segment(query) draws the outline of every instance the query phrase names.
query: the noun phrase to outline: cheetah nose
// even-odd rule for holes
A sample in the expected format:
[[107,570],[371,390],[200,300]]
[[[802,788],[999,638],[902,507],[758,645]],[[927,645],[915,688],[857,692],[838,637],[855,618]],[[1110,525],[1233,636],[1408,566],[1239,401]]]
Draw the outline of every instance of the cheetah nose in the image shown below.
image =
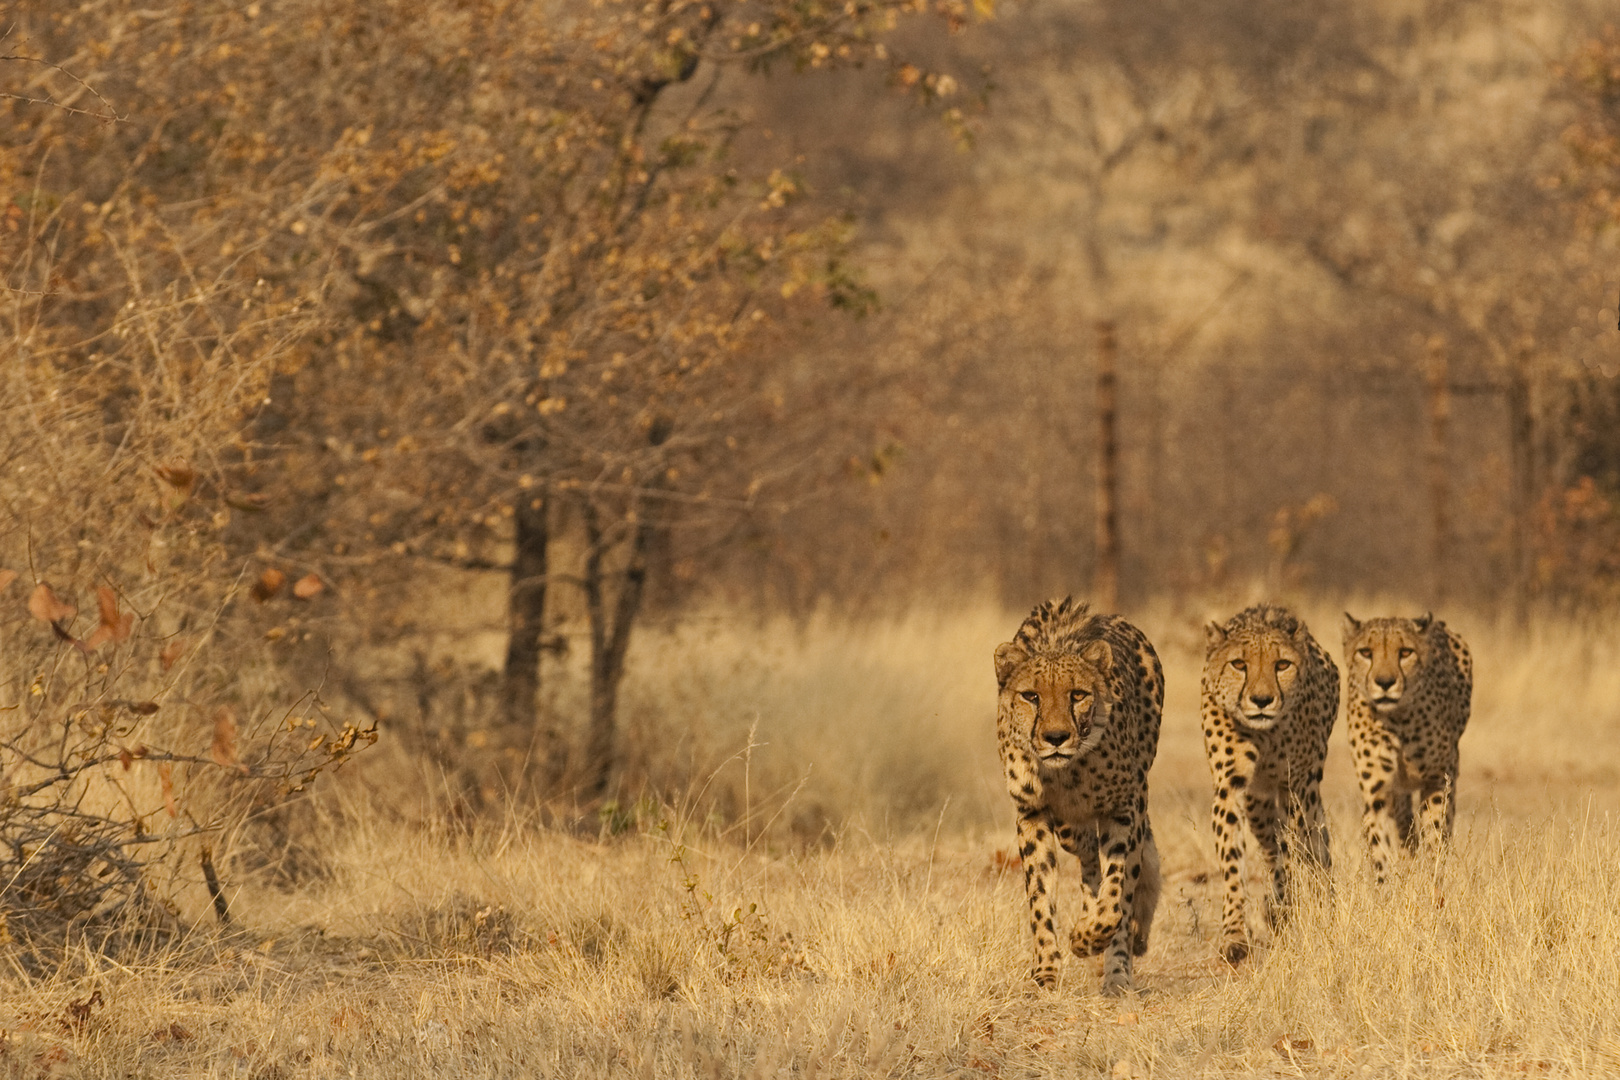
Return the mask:
[[1045,742],[1054,747],[1061,747],[1068,739],[1070,734],[1066,731],[1057,730],[1051,731],[1043,732],[1041,737]]
[[1394,684],[1396,680],[1394,676],[1379,675],[1374,677],[1374,681],[1380,689],[1389,690]]
[[1274,696],[1270,695],[1251,694],[1250,699],[1251,703],[1258,708],[1263,709],[1269,706],[1275,700]]

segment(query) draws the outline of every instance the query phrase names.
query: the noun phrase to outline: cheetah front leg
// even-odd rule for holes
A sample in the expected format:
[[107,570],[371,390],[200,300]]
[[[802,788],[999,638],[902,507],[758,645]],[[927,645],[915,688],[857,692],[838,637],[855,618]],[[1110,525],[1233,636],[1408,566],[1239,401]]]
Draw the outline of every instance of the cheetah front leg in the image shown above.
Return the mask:
[[1409,808],[1410,795],[1397,784],[1399,753],[1399,745],[1390,733],[1370,726],[1352,741],[1363,804],[1363,829],[1377,882],[1384,883],[1396,854],[1400,835],[1395,800],[1406,800]]
[[[1082,883],[1077,900],[1079,909],[1074,918],[1075,926],[1087,925],[1096,918],[1098,894],[1101,882],[1100,853],[1096,824],[1088,823],[1077,828],[1066,824],[1059,826],[1056,831],[1058,840],[1064,849],[1077,858],[1081,871]],[[1075,939],[1071,934],[1071,948]]]
[[[1149,826],[1147,837],[1141,846],[1139,870],[1130,871],[1137,882],[1134,897],[1130,905],[1130,951],[1133,956],[1142,956],[1147,952],[1152,922],[1162,891],[1162,880],[1159,855]],[[1078,931],[1071,935],[1071,945],[1078,955],[1089,955],[1103,950],[1114,940]],[[1099,855],[1093,831],[1089,867],[1094,868],[1087,889],[1096,890],[1100,881]],[[1086,923],[1096,919],[1097,904],[1094,891],[1087,891],[1091,904],[1085,916]],[[1087,948],[1094,952],[1082,952]]]
[[1222,954],[1229,963],[1238,964],[1249,954],[1249,947],[1244,908],[1242,816],[1240,810],[1240,797],[1247,778],[1231,772],[1217,774],[1215,798],[1212,813],[1212,823],[1223,877]]
[[1057,830],[1057,836],[1062,848],[1078,859],[1085,888],[1084,900],[1089,904],[1094,902],[1101,878],[1098,839],[1095,825],[1087,824],[1077,828],[1067,825],[1060,825]]
[[1101,888],[1101,859],[1097,828],[1093,825],[1085,825],[1079,831],[1076,838],[1076,846],[1072,849],[1073,853],[1079,860],[1083,882],[1086,888],[1088,898],[1094,899]]
[[1142,880],[1144,840],[1150,836],[1144,806],[1138,806],[1135,811],[1109,819],[1099,830],[1102,869],[1101,880],[1092,919],[1074,928],[1070,945],[1079,956],[1104,953],[1103,993],[1116,996],[1131,987],[1132,913]]
[[1415,851],[1419,844],[1419,832],[1417,828],[1410,794],[1403,791],[1393,795],[1391,802],[1397,836],[1402,846],[1409,851]]
[[1321,767],[1315,767],[1310,772],[1302,788],[1293,799],[1293,829],[1303,848],[1305,857],[1323,870],[1331,870],[1330,837],[1325,811],[1320,795]]
[[1057,863],[1057,845],[1055,836],[1043,814],[1036,812],[1020,813],[1017,825],[1020,855],[1023,863],[1035,955],[1031,978],[1044,989],[1055,989],[1061,955],[1056,929],[1055,874]]
[[1271,872],[1272,886],[1265,911],[1267,924],[1276,927],[1290,901],[1289,866],[1289,852],[1287,842],[1280,834],[1278,827],[1278,797],[1274,791],[1256,785],[1249,788],[1244,795],[1249,826],[1257,845]]
[[1162,881],[1159,856],[1150,826],[1148,826],[1146,837],[1141,847],[1140,874],[1131,908],[1131,924],[1132,928],[1131,951],[1134,956],[1143,956],[1147,950],[1151,926],[1162,891]]
[[1454,768],[1444,773],[1424,776],[1419,790],[1421,825],[1419,832],[1421,849],[1430,853],[1436,852],[1449,842],[1453,831],[1455,812],[1454,785],[1456,772]]

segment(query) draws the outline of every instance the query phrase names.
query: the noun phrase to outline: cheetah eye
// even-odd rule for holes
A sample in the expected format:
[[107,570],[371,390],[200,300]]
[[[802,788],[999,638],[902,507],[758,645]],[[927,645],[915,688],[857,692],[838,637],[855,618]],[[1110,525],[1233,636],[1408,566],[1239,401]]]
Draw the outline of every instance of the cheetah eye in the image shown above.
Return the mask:
[[1230,661],[1230,666],[1235,670],[1241,672],[1246,671],[1247,663],[1241,659],[1234,659]]
[[1365,659],[1371,660],[1374,651],[1369,647],[1364,647],[1357,650],[1357,655]]
[[1275,665],[1275,669],[1280,672],[1293,667],[1293,662],[1285,659],[1279,659]]
[[1415,650],[1409,647],[1404,647],[1399,650],[1399,659],[1405,659],[1410,657],[1415,654]]
[[1033,705],[1039,705],[1040,696],[1038,692],[1034,691],[1022,691],[1019,695],[1023,700]]
[[1090,691],[1080,689],[1071,690],[1071,703],[1078,704],[1088,699],[1092,696]]

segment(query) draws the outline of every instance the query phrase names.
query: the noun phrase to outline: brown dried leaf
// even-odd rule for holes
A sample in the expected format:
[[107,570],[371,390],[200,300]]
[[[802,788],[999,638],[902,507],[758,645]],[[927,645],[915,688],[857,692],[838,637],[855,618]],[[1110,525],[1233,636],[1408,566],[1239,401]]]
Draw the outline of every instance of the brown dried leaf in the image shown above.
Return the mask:
[[269,496],[261,493],[229,493],[224,497],[227,505],[246,512],[260,512],[267,508],[270,501]]
[[82,642],[76,643],[86,652],[93,651],[113,638],[113,631],[105,626],[101,626]]
[[308,600],[319,594],[325,588],[324,584],[318,575],[311,573],[299,579],[293,586],[293,594],[297,599]]
[[[91,640],[99,644],[103,641],[130,641],[130,631],[134,626],[134,615],[127,612],[122,615],[118,614],[118,594],[103,585],[96,588],[96,606],[100,616],[100,629],[91,635]],[[93,643],[91,648],[96,648]]]
[[42,621],[54,623],[59,620],[70,618],[76,614],[78,608],[61,600],[47,584],[40,582],[31,595],[27,609],[33,617]]
[[238,761],[237,740],[237,726],[233,712],[229,706],[220,706],[214,712],[214,732],[210,753],[213,761],[223,767],[235,769],[246,775],[248,770]]
[[169,642],[160,653],[160,663],[163,671],[167,672],[173,667],[185,650],[185,644],[183,639],[177,637]]
[[164,801],[166,811],[171,818],[177,818],[178,812],[173,788],[172,777],[173,766],[171,762],[161,762],[158,771],[161,791]]
[[267,568],[261,575],[254,585],[251,594],[253,599],[261,603],[268,601],[280,590],[286,580],[286,575],[281,570],[274,568]]
[[119,755],[119,760],[125,772],[129,770],[134,760],[133,754],[127,749],[121,749]]
[[97,588],[97,597],[100,626],[111,628],[117,625],[119,618],[117,594],[109,587],[104,585]]
[[116,643],[121,643],[129,638],[133,624],[133,613],[120,614],[118,608],[118,597],[116,592],[108,586],[100,586],[97,590],[97,595],[100,627],[96,633],[92,634],[90,647],[95,648],[105,641],[110,640]]
[[129,710],[139,715],[151,715],[159,711],[160,706],[158,702],[152,701],[146,701],[142,702],[134,702],[129,705]]
[[189,493],[196,479],[196,473],[187,463],[182,461],[155,466],[155,471],[158,477],[182,493]]
[[0,570],[0,589],[4,589],[19,577],[18,572],[8,569]]

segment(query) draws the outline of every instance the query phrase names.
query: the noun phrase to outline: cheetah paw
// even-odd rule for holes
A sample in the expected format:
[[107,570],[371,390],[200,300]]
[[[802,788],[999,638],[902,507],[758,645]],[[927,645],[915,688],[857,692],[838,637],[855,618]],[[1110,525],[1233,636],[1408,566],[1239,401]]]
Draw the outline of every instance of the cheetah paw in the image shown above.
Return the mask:
[[1101,988],[1102,996],[1113,998],[1121,997],[1133,990],[1132,978],[1127,974],[1106,976]]

